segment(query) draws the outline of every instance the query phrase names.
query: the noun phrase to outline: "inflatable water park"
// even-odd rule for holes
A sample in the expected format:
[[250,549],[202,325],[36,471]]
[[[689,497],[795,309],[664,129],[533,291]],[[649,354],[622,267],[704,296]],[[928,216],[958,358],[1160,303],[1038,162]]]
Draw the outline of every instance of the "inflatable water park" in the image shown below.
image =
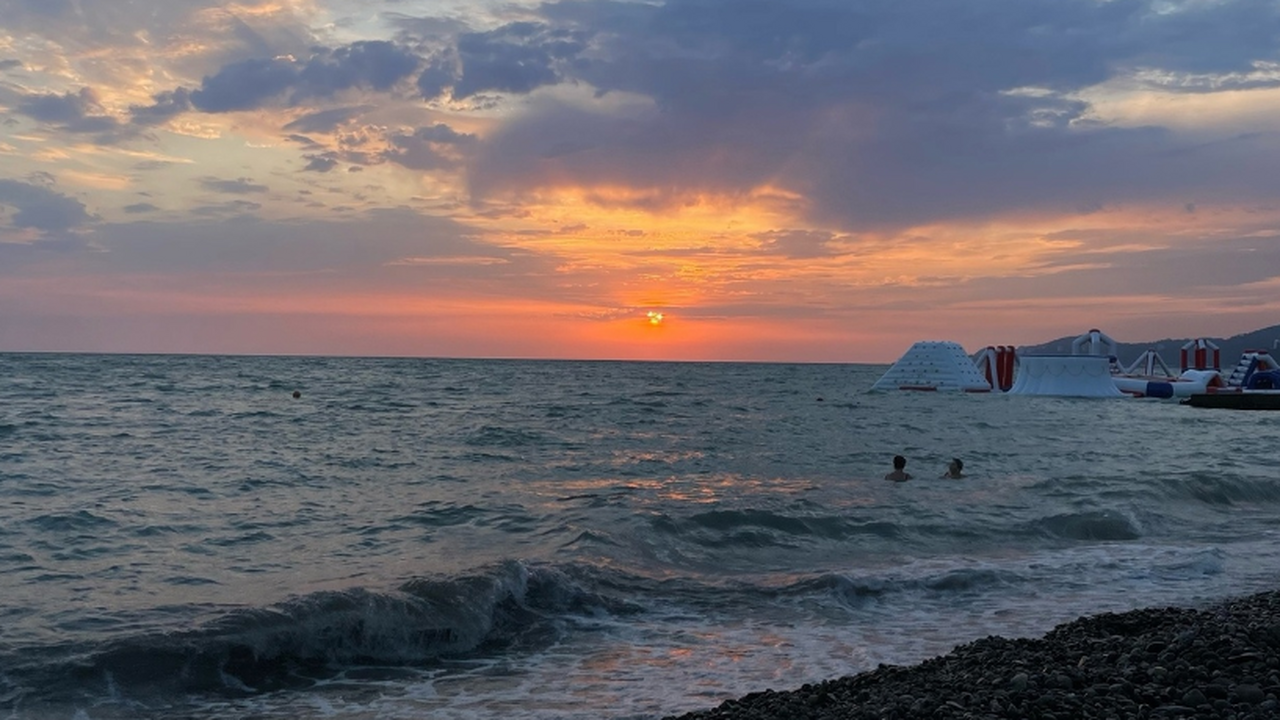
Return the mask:
[[1246,350],[1231,368],[1222,368],[1220,348],[1208,339],[1193,339],[1181,347],[1179,369],[1175,372],[1153,348],[1146,351],[1126,366],[1120,363],[1117,354],[1118,343],[1096,328],[1074,339],[1069,354],[1023,353],[1013,346],[989,346],[970,356],[959,343],[948,341],[918,341],[872,386],[871,391],[949,391],[1059,397],[1175,399],[1192,406],[1250,409],[1280,409],[1280,365],[1267,350]]

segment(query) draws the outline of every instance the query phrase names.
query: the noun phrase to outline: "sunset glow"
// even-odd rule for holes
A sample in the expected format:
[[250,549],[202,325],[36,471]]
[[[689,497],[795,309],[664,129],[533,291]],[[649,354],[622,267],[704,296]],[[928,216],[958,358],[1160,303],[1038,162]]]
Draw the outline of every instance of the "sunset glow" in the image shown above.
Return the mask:
[[[73,4],[0,3],[0,159],[0,350],[40,350],[827,361],[891,361],[917,339],[947,339],[969,346],[1036,343],[1099,326],[1121,341],[1236,334],[1272,324],[1280,296],[1280,213],[1271,190],[1280,142],[1270,128],[1280,105],[1280,57],[1239,21],[1252,12],[1258,29],[1280,24],[1277,14],[1240,0],[1201,4],[1036,1],[996,23],[976,3],[909,0],[872,9],[771,1],[744,15],[732,1],[640,3],[355,3],[350,0],[181,0],[138,14],[119,0],[84,0]],[[1164,50],[1169,37],[1186,39],[1176,52]]]

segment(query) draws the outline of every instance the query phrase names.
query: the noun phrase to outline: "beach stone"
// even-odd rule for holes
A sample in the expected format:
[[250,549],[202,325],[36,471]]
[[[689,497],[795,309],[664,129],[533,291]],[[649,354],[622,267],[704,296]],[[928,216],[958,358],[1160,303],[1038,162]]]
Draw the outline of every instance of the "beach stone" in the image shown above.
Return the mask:
[[1027,673],[1018,673],[1011,678],[1009,685],[1012,690],[1019,693],[1024,692],[1027,688],[1029,679]]
[[1261,688],[1253,684],[1242,684],[1234,687],[1233,692],[1235,696],[1239,701],[1255,705],[1263,702],[1267,698]]

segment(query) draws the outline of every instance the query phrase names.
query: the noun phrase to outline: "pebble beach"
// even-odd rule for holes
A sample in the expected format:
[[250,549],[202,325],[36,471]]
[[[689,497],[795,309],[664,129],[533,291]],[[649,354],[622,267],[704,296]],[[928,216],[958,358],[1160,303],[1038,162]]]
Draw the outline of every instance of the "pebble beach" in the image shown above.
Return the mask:
[[1258,720],[1280,716],[1280,590],[1233,599],[1201,609],[1155,608],[1093,615],[1060,625],[1039,639],[1007,639],[994,635],[956,648],[951,653],[908,667],[883,665],[872,671],[780,692],[768,690],[725,702],[713,709],[680,715],[677,720],[825,720],[867,718],[1033,718],[1041,720],[1186,717]]

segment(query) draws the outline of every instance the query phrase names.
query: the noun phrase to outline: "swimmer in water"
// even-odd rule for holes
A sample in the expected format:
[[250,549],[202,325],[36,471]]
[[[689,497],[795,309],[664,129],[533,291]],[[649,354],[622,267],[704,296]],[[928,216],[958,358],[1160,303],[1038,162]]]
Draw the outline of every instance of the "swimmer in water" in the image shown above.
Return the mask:
[[890,481],[901,482],[909,480],[911,476],[905,472],[906,458],[900,455],[895,455],[893,462],[894,470],[886,475],[885,479]]

